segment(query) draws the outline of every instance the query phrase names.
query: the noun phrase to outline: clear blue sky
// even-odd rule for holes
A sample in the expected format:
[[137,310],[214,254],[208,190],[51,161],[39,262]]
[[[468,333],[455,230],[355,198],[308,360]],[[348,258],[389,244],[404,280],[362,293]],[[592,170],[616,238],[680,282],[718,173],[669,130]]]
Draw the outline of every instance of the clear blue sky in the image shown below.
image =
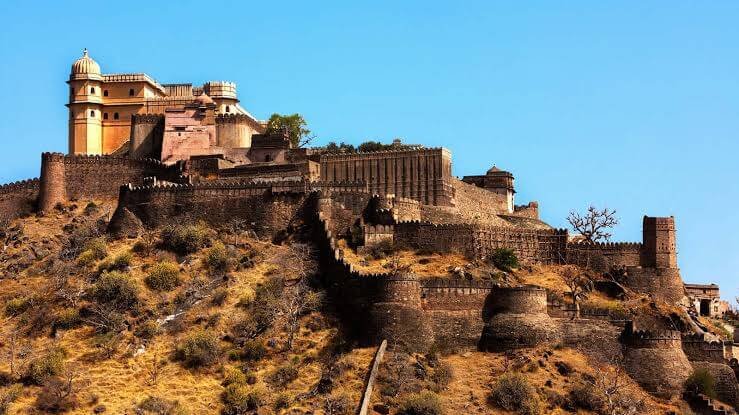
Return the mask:
[[397,136],[409,142],[450,148],[455,176],[482,173],[495,163],[516,176],[517,203],[539,200],[543,219],[562,227],[569,209],[585,209],[589,203],[616,208],[621,219],[614,240],[641,241],[641,215],[677,216],[679,259],[685,281],[720,282],[725,299],[739,294],[739,80],[739,2],[624,1],[520,2],[398,2],[394,1],[317,3],[313,2],[161,2],[153,6],[146,2],[5,2],[0,6],[4,26],[0,30],[0,72],[5,98],[0,101],[1,183],[39,175],[40,151],[65,151],[67,138],[66,83],[70,66],[86,46],[105,72],[145,72],[161,82],[236,81],[243,106],[262,119],[275,112],[304,114],[321,145],[333,139],[357,144],[368,139],[388,141]]

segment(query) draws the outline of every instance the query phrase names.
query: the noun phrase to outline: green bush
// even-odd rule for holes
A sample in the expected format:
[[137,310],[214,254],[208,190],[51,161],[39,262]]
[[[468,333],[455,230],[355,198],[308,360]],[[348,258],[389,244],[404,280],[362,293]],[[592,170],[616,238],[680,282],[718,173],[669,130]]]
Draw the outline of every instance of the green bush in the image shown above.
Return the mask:
[[224,405],[223,412],[224,415],[239,415],[255,411],[265,404],[267,397],[267,392],[265,388],[259,385],[251,386],[239,383],[232,383],[227,386],[222,394],[221,398]]
[[515,373],[503,375],[497,379],[488,398],[489,402],[493,405],[509,411],[514,411],[522,415],[538,415],[540,412],[540,405],[539,398],[535,389],[529,383],[524,376]]
[[17,316],[23,313],[31,307],[32,303],[32,297],[19,297],[8,300],[5,304],[5,314],[9,316]]
[[214,333],[207,331],[198,331],[186,337],[183,342],[176,347],[176,355],[177,359],[183,362],[186,367],[195,368],[211,366],[219,360],[220,354],[220,348],[218,339]]
[[214,272],[227,272],[232,266],[226,247],[220,242],[216,242],[213,246],[207,249],[203,261],[206,268]]
[[161,232],[160,236],[164,247],[180,254],[188,254],[196,252],[207,244],[210,239],[210,231],[206,225],[202,223],[194,225],[171,225],[164,228]]
[[149,273],[145,278],[145,283],[150,289],[158,291],[169,291],[177,287],[180,283],[179,269],[178,265],[170,262],[161,262],[154,265],[150,268]]
[[706,368],[699,368],[693,371],[693,372],[685,382],[685,390],[690,393],[695,394],[703,394],[711,398],[716,398],[716,392],[715,388],[716,382],[714,377]]
[[139,304],[139,288],[135,281],[128,275],[117,271],[104,272],[99,279],[93,286],[90,293],[92,298],[98,303],[108,305],[120,311],[123,311],[135,309]]
[[30,361],[23,376],[24,381],[32,384],[39,385],[52,376],[60,375],[64,368],[64,360],[66,353],[62,348],[55,347],[48,350],[45,354]]
[[98,272],[102,272],[116,270],[121,271],[129,267],[132,261],[132,254],[129,252],[125,252],[118,255],[110,260],[106,260],[100,263],[97,268]]
[[517,257],[515,253],[512,249],[502,248],[497,248],[491,255],[490,259],[495,266],[497,268],[504,271],[509,272],[514,268],[518,267],[518,261]]
[[424,390],[416,394],[411,394],[403,400],[399,408],[398,415],[440,415],[444,413],[441,401],[438,395],[428,390]]

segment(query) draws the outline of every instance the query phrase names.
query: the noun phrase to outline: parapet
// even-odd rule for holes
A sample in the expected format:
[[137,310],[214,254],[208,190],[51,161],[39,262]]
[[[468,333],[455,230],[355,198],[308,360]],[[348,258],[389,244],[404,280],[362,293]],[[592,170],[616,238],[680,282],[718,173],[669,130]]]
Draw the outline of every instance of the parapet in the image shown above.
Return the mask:
[[639,348],[652,349],[680,349],[682,346],[682,339],[680,331],[672,330],[660,330],[656,331],[644,330],[635,330],[633,321],[628,321],[620,337],[621,342],[628,348],[641,349]]
[[164,114],[133,114],[131,120],[132,124],[155,124],[160,123],[164,121]]
[[701,361],[717,363],[725,363],[733,357],[732,345],[732,341],[721,341],[708,339],[704,333],[690,333],[682,335],[682,346],[683,350],[690,361]]
[[40,185],[40,181],[37,177],[32,179],[23,180],[1,185],[0,186],[0,194],[16,193],[27,190],[38,190]]

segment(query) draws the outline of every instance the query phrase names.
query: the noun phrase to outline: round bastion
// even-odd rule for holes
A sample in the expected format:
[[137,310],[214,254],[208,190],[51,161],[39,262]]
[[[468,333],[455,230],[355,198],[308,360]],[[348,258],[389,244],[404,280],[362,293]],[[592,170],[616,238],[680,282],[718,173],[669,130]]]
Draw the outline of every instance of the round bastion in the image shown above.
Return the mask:
[[385,338],[388,342],[388,347],[409,351],[422,352],[428,350],[433,340],[433,332],[421,308],[421,284],[417,277],[410,275],[386,277],[379,285],[376,301],[372,305],[370,309],[370,341],[378,344]]
[[547,303],[546,290],[542,288],[533,286],[519,286],[517,287],[501,287],[494,289],[490,295],[483,311],[485,324],[479,346],[479,350],[497,352],[514,349],[532,347],[546,343],[555,343],[561,341],[561,332],[556,321],[547,314]]
[[634,331],[632,323],[628,323],[620,338],[623,346],[625,371],[648,392],[658,397],[669,398],[681,395],[685,382],[692,372],[692,367],[682,348],[681,335],[679,331],[666,330],[660,331]]

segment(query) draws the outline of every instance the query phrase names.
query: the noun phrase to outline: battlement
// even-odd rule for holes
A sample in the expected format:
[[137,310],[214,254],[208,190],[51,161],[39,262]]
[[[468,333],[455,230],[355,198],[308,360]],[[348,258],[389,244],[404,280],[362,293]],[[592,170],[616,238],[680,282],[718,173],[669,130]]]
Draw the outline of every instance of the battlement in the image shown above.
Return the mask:
[[690,361],[700,361],[718,363],[725,363],[733,357],[733,342],[729,341],[722,341],[710,339],[703,333],[689,333],[682,335],[682,346],[685,353]]
[[432,147],[428,148],[420,147],[416,148],[391,149],[365,152],[346,153],[341,151],[329,152],[325,152],[321,154],[321,158],[332,159],[362,159],[370,156],[397,155],[412,154],[435,153],[440,152],[444,154],[451,155],[451,152],[447,149],[443,147]]
[[575,242],[568,242],[568,249],[588,250],[601,251],[605,250],[616,251],[640,251],[643,247],[643,243],[633,242],[596,242],[579,241]]
[[60,153],[43,152],[42,155],[42,162],[61,162],[67,164],[87,164],[110,165],[120,165],[143,164],[155,167],[169,168],[169,166],[154,158],[137,158],[119,157],[103,155],[95,155],[79,154],[67,155]]
[[20,192],[26,190],[38,190],[40,185],[40,181],[37,177],[32,179],[23,180],[1,185],[0,186],[0,194],[4,194]]
[[628,347],[633,348],[661,349],[666,348],[682,348],[682,337],[680,331],[672,330],[660,330],[656,331],[644,330],[634,330],[634,322],[628,322],[625,327],[620,338],[621,342]]

